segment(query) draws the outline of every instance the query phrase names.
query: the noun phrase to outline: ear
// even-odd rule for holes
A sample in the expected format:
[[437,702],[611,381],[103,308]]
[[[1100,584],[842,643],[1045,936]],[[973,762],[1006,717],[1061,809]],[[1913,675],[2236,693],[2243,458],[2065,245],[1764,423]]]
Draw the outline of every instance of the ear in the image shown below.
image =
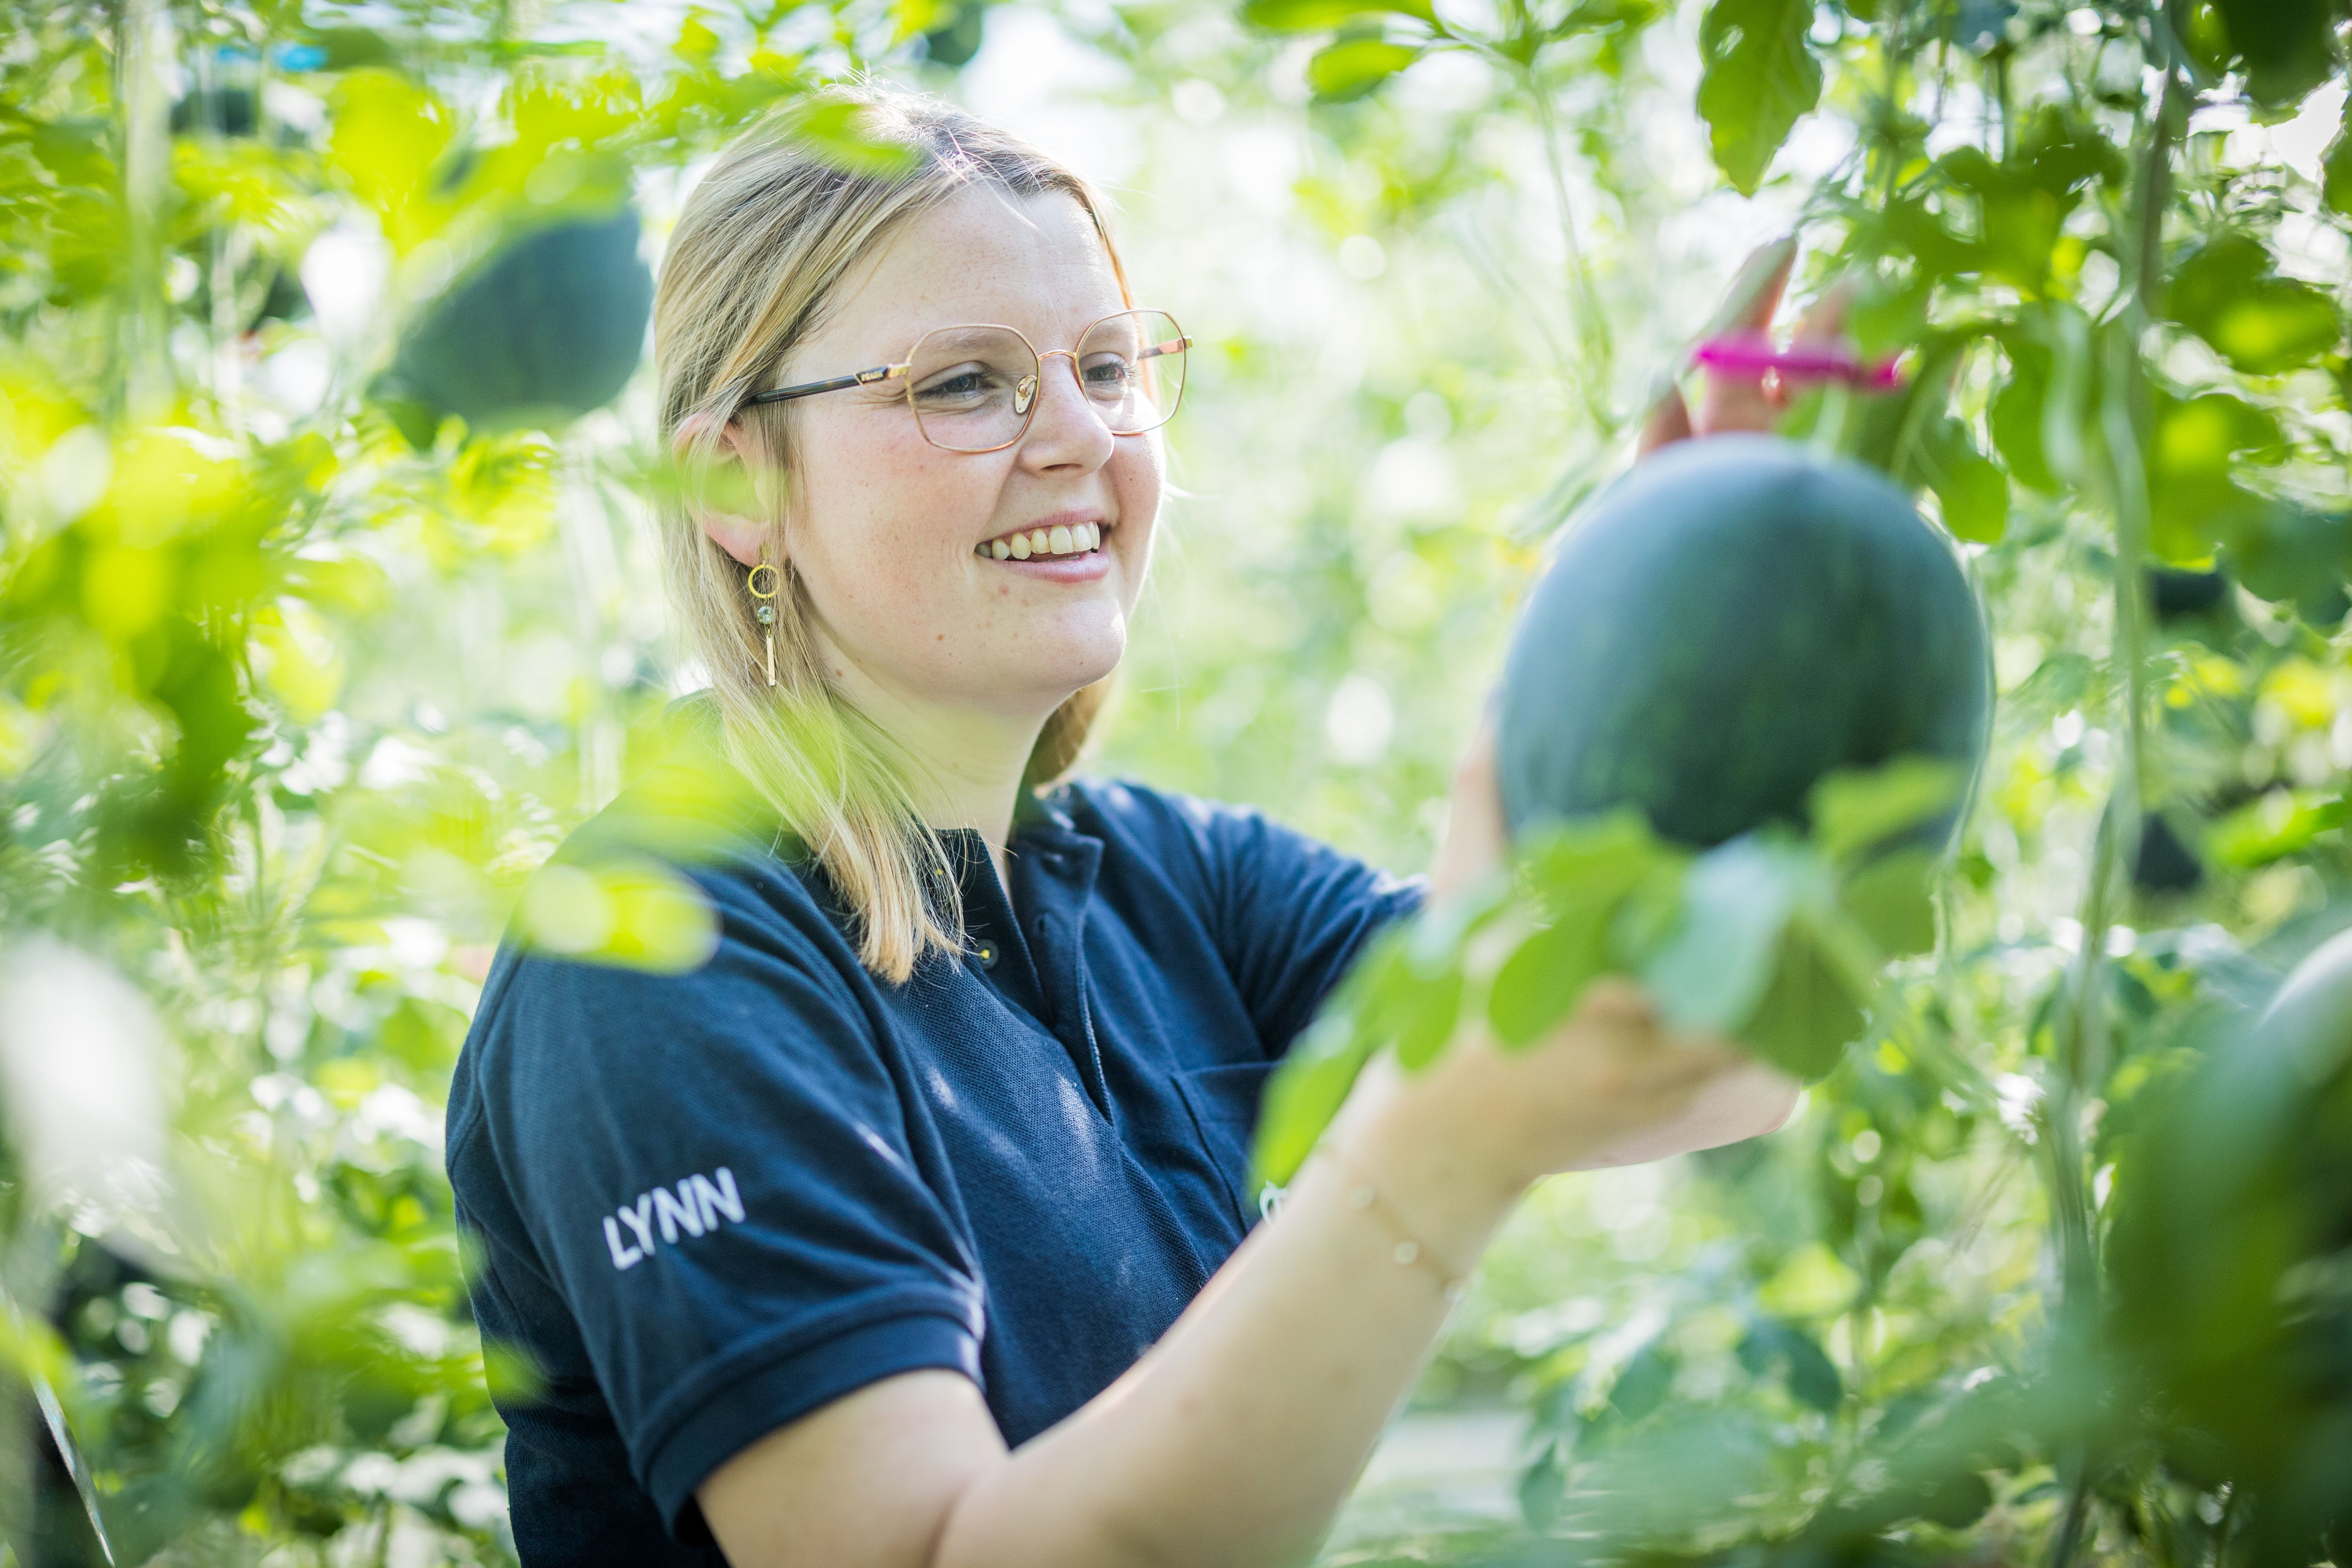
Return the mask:
[[774,533],[771,524],[757,514],[761,500],[752,472],[753,454],[740,426],[730,419],[719,427],[717,450],[707,458],[693,450],[709,426],[699,419],[690,419],[681,426],[673,442],[673,455],[682,462],[705,464],[691,510],[705,533],[731,557],[748,568],[758,565]]

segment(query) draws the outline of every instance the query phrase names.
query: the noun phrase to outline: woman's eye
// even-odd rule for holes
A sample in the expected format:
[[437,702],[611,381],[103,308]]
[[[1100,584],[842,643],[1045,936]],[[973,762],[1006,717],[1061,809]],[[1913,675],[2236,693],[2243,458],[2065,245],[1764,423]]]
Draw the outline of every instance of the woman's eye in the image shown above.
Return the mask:
[[1084,378],[1088,387],[1098,390],[1118,390],[1128,384],[1132,370],[1125,358],[1108,357],[1100,360],[1089,361],[1085,367]]
[[996,389],[996,378],[982,366],[953,372],[929,381],[917,390],[916,397],[929,403],[950,403],[974,401],[987,395]]

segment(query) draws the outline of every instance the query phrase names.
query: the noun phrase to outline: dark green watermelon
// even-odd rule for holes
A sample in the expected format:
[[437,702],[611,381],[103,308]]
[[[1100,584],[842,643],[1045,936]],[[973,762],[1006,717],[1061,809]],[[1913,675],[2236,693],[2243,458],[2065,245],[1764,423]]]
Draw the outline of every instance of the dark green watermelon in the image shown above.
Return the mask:
[[441,412],[459,414],[477,429],[560,422],[601,406],[617,395],[640,362],[651,308],[654,281],[638,251],[639,219],[625,206],[606,217],[563,223],[530,231],[506,246],[431,306],[404,337],[394,368],[394,379],[407,395]]
[[2352,1300],[2338,1283],[2352,1276],[2352,932],[2337,932],[2296,965],[2264,1011],[2252,1022],[2213,1007],[2190,1018],[2177,1067],[2161,1069],[2130,1100],[2108,1207],[2105,1306],[2121,1367],[2140,1376],[2116,1406],[2160,1414],[2165,1424],[2152,1432],[2173,1472],[2244,1501],[2245,1563],[2302,1564],[2341,1556],[2352,1517]]
[[1877,767],[1906,754],[1948,759],[1973,774],[1986,742],[1991,684],[1982,616],[1951,547],[1884,474],[1769,437],[1725,435],[1681,443],[1643,462],[1597,499],[1576,522],[1528,601],[1507,662],[1499,717],[1501,784],[1510,826],[1637,805],[1664,837],[1706,847],[1769,822],[1803,826],[1807,794],[1829,772]]

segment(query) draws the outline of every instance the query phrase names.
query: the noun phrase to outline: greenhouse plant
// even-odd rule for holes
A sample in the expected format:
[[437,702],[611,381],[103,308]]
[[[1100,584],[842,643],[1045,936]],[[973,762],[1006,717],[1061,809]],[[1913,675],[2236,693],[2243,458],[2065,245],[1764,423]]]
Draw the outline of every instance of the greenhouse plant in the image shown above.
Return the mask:
[[[1365,1086],[1428,1084],[1475,1052],[1509,1064],[1637,985],[1672,1028],[1724,1038],[1803,1087],[1784,1126],[1542,1179],[1463,1279],[1370,1182],[1349,1189],[1444,1321],[1344,1507],[1282,1562],[1833,1568],[1946,1563],[2306,1568],[2352,1551],[2352,7],[2330,0],[781,0],[776,5],[63,0],[0,11],[0,1563],[535,1563],[509,1487],[509,1418],[548,1393],[544,1358],[478,1320],[491,1242],[452,1187],[445,1116],[487,982],[522,958],[657,989],[703,973],[737,917],[675,836],[584,856],[574,832],[653,789],[690,837],[747,797],[705,747],[711,673],[660,588],[667,536],[721,480],[677,435],[655,353],[657,290],[694,192],[739,137],[775,136],[844,181],[906,179],[913,158],[868,105],[940,100],[1024,140],[1103,192],[1129,295],[1176,365],[1157,558],[1075,776],[1217,803],[1409,879],[1461,832],[1459,759],[1498,742],[1505,858],[1363,937],[1214,1142],[1250,1226],[1276,1227]],[[672,1208],[696,1237],[741,1205],[737,1175],[707,1167]],[[736,631],[747,659],[786,658],[756,571]],[[659,1258],[645,1216],[604,1225],[615,1269]],[[724,1560],[691,1506],[676,1550]]]

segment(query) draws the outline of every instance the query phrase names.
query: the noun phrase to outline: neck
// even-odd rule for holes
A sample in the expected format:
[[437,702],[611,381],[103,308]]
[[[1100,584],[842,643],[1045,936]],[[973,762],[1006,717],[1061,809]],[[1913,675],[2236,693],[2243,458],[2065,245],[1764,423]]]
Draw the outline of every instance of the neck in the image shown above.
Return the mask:
[[1024,773],[1038,736],[1057,703],[1033,709],[1002,709],[926,700],[873,679],[850,660],[837,659],[837,688],[905,752],[914,765],[909,784],[925,821],[937,829],[969,828],[978,831],[987,844],[1002,886],[1010,889],[1005,846]]

